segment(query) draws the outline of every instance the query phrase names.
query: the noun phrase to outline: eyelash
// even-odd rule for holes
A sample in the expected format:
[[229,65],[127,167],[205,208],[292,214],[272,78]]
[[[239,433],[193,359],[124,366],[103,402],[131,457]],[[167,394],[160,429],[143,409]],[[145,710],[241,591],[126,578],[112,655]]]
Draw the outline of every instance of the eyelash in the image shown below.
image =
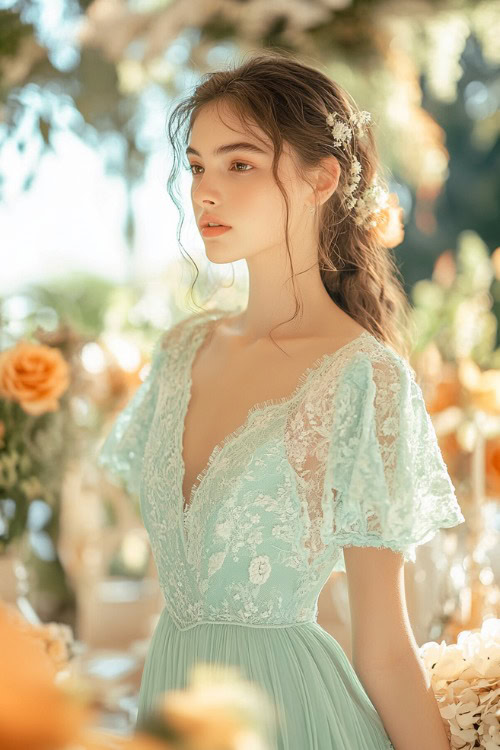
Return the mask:
[[[233,162],[231,166],[236,165],[240,165],[249,166],[252,168],[249,170],[236,170],[236,172],[240,172],[242,173],[252,171],[254,168],[250,165],[246,163],[237,161],[238,162]],[[191,173],[194,176],[198,176],[199,173],[193,172],[193,168],[195,167],[199,167],[201,165],[194,164],[190,164],[187,168]]]

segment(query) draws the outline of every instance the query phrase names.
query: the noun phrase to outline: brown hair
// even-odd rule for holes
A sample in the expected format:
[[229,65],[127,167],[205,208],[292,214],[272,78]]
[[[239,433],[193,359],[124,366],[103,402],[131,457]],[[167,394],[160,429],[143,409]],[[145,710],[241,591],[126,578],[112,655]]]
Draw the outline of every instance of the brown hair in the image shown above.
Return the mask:
[[[196,116],[205,104],[223,102],[229,104],[249,132],[258,137],[253,128],[256,123],[274,144],[273,175],[286,203],[285,237],[288,255],[294,278],[288,231],[289,205],[286,192],[278,177],[278,164],[284,141],[294,149],[297,173],[305,180],[308,170],[319,166],[323,158],[333,155],[340,161],[341,173],[337,189],[318,209],[318,258],[321,278],[331,298],[339,307],[381,341],[388,344],[407,359],[412,345],[408,338],[411,309],[398,275],[399,271],[388,248],[382,244],[380,234],[374,227],[364,228],[355,223],[353,211],[346,210],[345,186],[348,180],[352,154],[356,156],[361,166],[361,178],[355,194],[360,194],[377,174],[381,185],[376,143],[370,127],[362,138],[354,138],[350,149],[334,146],[332,134],[325,121],[328,112],[337,112],[343,121],[360,111],[351,96],[325,74],[301,62],[285,51],[273,49],[254,52],[238,66],[205,74],[191,95],[175,106],[168,121],[168,134],[174,150],[173,166],[167,184],[169,193],[179,212],[178,239],[181,248],[180,235],[183,221],[181,203],[173,193],[181,161],[185,159],[185,146]],[[185,143],[178,143],[178,133],[189,119]],[[296,309],[292,321],[297,315],[300,304],[295,295]],[[190,292],[197,280],[198,270],[194,261],[197,273]]]

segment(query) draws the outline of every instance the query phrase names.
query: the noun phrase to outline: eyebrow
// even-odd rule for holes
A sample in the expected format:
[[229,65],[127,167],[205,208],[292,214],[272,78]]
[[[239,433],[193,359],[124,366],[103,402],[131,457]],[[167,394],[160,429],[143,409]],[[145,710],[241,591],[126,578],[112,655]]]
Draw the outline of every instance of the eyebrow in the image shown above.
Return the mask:
[[[244,150],[260,154],[266,154],[267,152],[255,144],[248,142],[238,142],[220,146],[213,150],[213,155],[216,156],[236,151],[240,151]],[[198,156],[202,156],[197,150],[190,146],[186,150],[186,154],[193,154]]]

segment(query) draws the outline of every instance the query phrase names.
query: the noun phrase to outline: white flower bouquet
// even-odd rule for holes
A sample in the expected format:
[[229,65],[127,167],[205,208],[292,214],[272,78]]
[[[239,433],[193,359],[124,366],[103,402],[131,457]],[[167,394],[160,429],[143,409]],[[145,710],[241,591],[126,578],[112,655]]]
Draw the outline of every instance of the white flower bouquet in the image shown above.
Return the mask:
[[487,618],[481,628],[469,631],[462,631],[458,636],[456,644],[429,642],[422,645],[419,650],[431,682],[441,715],[446,725],[451,748],[497,750],[500,746],[500,618]]

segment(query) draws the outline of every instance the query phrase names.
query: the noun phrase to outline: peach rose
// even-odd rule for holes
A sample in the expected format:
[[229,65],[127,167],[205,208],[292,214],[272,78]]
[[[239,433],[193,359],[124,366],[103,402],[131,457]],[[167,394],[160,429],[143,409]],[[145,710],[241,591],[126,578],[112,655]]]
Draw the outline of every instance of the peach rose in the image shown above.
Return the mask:
[[390,193],[387,207],[381,211],[377,221],[377,227],[380,240],[387,248],[394,248],[403,241],[404,237],[403,209],[399,204],[397,193]]
[[0,396],[19,402],[24,411],[31,415],[38,416],[46,412],[57,411],[59,407],[57,399],[68,388],[70,381],[69,367],[59,349],[43,345],[33,344],[20,339],[14,347],[0,352]]

